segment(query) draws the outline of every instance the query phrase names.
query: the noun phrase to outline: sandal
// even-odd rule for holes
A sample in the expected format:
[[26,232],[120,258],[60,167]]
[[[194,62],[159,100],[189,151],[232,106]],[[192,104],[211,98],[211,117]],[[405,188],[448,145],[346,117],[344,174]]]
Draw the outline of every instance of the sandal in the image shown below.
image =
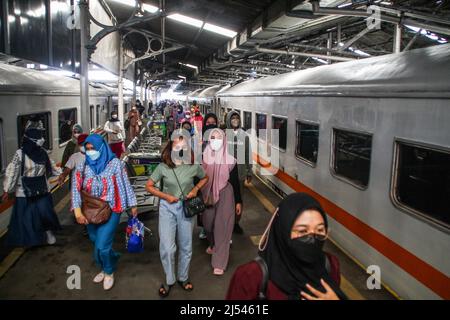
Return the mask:
[[173,285],[169,285],[161,284],[161,285],[158,292],[161,297],[167,297],[169,294]]
[[188,280],[184,281],[178,281],[178,284],[186,291],[191,291],[193,290],[193,286],[191,282]]

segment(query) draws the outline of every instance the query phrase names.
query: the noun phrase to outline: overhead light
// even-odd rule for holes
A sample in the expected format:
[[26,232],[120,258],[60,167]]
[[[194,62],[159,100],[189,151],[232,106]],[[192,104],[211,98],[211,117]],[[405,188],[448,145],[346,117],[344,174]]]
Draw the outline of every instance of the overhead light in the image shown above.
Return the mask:
[[148,4],[143,4],[142,7],[145,11],[152,13],[154,13],[160,10],[159,9],[159,8],[155,6]]
[[130,6],[134,6],[133,7],[136,5],[136,1],[134,0],[110,0],[112,1],[126,5]]
[[339,5],[338,4],[338,8],[344,8],[352,5],[352,2],[348,3],[346,3]]
[[48,66],[43,64],[40,64],[39,68],[43,70],[48,69]]
[[404,26],[417,33],[420,32],[420,34],[427,37],[432,40],[436,41],[442,44],[445,43],[449,42],[448,41],[447,39],[439,36],[435,34],[430,32],[427,30],[412,26],[406,25]]
[[328,62],[322,59],[316,57],[312,57],[312,59],[323,64],[328,64]]
[[353,52],[362,56],[366,56],[367,57],[371,56],[371,55],[361,50],[353,48],[354,47],[349,47],[348,49]]
[[169,19],[177,21],[183,23],[200,28],[203,24],[204,23],[200,20],[186,16],[179,14],[173,14],[168,16]]
[[29,20],[28,18],[21,16],[20,15],[19,20],[21,25],[26,24],[28,24]]
[[190,68],[198,70],[198,67],[190,64],[186,64],[179,62],[179,64]]
[[13,23],[15,22],[15,16],[11,15],[8,15],[8,22]]
[[232,31],[232,30],[221,27],[208,23],[206,23],[203,29],[220,34],[231,38],[237,35],[237,32]]
[[35,64],[27,64],[26,67],[30,69],[34,69],[35,68]]

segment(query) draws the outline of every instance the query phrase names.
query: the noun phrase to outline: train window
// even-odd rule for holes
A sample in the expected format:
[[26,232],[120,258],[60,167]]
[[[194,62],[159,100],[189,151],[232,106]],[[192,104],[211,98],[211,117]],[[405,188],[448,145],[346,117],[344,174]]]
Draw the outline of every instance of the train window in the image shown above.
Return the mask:
[[90,105],[90,129],[94,129],[94,106],[92,105]]
[[296,124],[296,146],[295,155],[302,160],[303,160],[312,165],[315,165],[317,162],[318,153],[319,137],[319,124],[308,123],[297,121]]
[[44,135],[45,142],[43,146],[45,149],[49,150],[52,148],[51,141],[51,136],[50,132],[51,128],[50,126],[51,122],[50,120],[51,112],[42,112],[40,113],[28,114],[24,115],[20,115],[17,117],[18,139],[18,145],[21,146],[22,142],[22,138],[25,132],[25,126],[29,120],[37,121],[41,121],[42,124],[45,130]]
[[250,112],[244,111],[243,116],[243,126],[244,130],[247,130],[252,128],[252,113]]
[[351,182],[355,185],[361,188],[365,188],[368,186],[370,171],[370,166],[372,143],[372,136],[368,134],[359,133],[336,129],[333,129],[334,152],[332,161],[334,173],[338,176],[340,176]]
[[450,210],[448,204],[448,200],[450,197],[450,151],[445,151],[426,147],[404,142],[396,141],[394,165],[394,177],[392,187],[394,202],[440,224],[444,224],[448,229],[450,226]]
[[100,124],[100,105],[96,105],[96,126],[97,128]]
[[71,139],[72,135],[72,130],[73,126],[77,121],[77,110],[76,108],[72,108],[70,109],[63,109],[58,111],[58,117],[59,139],[59,143],[60,145],[66,142]]
[[257,137],[263,140],[267,140],[266,139],[267,132],[265,135],[261,135],[260,137],[260,130],[265,129],[267,129],[267,116],[268,115],[256,113],[256,133]]
[[[286,150],[287,142],[287,118],[278,117],[276,116],[272,116],[272,129],[278,130],[278,135],[279,139],[278,143],[279,144],[274,146],[277,147],[281,149],[282,150]],[[272,143],[274,140],[274,136],[273,138],[274,131],[272,131]]]

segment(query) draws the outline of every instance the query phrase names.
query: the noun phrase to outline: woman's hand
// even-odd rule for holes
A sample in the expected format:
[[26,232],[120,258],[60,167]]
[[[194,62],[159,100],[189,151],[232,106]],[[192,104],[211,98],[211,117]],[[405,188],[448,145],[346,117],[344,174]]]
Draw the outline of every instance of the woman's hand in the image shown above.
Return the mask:
[[137,217],[138,213],[137,207],[132,207],[131,209],[131,213],[133,217]]
[[167,195],[165,200],[171,204],[174,203],[178,202],[180,200],[176,197],[171,195]]
[[194,187],[188,194],[186,197],[188,199],[190,199],[196,197],[198,193],[198,188],[196,187]]
[[236,215],[240,216],[242,212],[242,205],[241,203],[237,203],[235,207],[235,209]]
[[326,292],[324,293],[321,292],[317,290],[308,284],[306,284],[307,287],[314,296],[312,296],[302,291],[301,294],[303,300],[339,300],[338,296],[336,294],[328,284],[322,279],[321,278],[321,283],[324,288],[325,288]]
[[9,194],[6,192],[3,193],[1,199],[2,197],[2,202],[8,201],[9,199]]
[[77,224],[78,223],[82,225],[88,225],[89,223],[86,217],[82,214],[78,215],[76,215]]
[[58,185],[61,186],[64,184],[65,179],[65,175],[63,174],[61,174],[58,178]]

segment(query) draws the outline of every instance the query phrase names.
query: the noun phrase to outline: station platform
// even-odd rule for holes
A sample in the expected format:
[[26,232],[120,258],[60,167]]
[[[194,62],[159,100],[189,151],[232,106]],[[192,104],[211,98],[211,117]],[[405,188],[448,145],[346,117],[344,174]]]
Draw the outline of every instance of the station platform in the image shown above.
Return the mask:
[[[157,212],[143,212],[138,217],[152,230],[153,235],[146,234],[144,252],[136,254],[128,253],[125,248],[125,230],[127,217],[123,216],[115,238],[114,249],[122,254],[115,276],[115,286],[109,291],[104,291],[101,285],[92,283],[93,277],[99,272],[92,259],[92,245],[87,236],[83,235],[83,226],[77,225],[69,211],[70,201],[70,193],[54,205],[64,229],[57,234],[57,243],[52,246],[46,246],[29,249],[14,249],[4,256],[0,264],[0,299],[131,299],[141,300],[152,299],[159,300],[158,289],[164,278],[164,274],[159,256],[157,226]],[[244,210],[241,225],[244,231],[242,235],[234,234],[228,270],[220,277],[213,275],[209,256],[205,252],[208,245],[206,240],[199,240],[199,228],[194,228],[193,255],[190,271],[190,278],[194,286],[193,292],[186,292],[178,286],[174,286],[170,294],[166,299],[191,300],[221,300],[225,297],[231,277],[238,266],[251,260],[257,255],[258,243],[274,209],[281,199],[256,177],[243,190]],[[330,241],[326,242],[325,250],[337,256],[341,266],[341,287],[351,300],[391,300],[397,298],[384,288],[377,290],[368,290],[366,284],[368,274]],[[81,290],[69,290],[66,283],[69,276],[66,269],[71,265],[78,265],[81,270]]]

